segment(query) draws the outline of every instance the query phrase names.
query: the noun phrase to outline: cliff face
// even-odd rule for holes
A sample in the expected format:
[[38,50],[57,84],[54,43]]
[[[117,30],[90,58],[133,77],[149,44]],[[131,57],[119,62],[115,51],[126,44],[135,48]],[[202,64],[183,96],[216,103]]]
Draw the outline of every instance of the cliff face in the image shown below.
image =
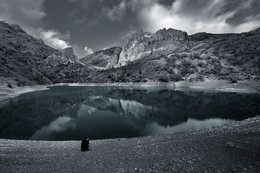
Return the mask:
[[136,33],[130,36],[126,43],[120,56],[119,62],[118,65],[121,66],[127,65],[128,63],[148,56],[161,50],[165,50],[172,47],[174,48],[176,43],[178,43],[188,38],[188,34],[185,32],[178,30],[170,29],[166,30],[165,28],[161,30],[160,30],[155,33],[142,32]]
[[87,56],[80,59],[80,63],[81,62],[85,64],[90,65],[97,68],[102,69],[110,69],[118,64],[119,58],[120,52],[121,54],[122,48],[120,47],[114,47],[99,51],[92,53],[94,54],[87,55]]

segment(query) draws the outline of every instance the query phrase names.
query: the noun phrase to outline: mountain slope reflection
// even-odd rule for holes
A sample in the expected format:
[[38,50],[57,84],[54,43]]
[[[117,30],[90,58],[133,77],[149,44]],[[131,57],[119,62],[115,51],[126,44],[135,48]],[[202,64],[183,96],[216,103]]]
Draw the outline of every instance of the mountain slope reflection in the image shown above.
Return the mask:
[[123,115],[127,118],[129,118],[133,120],[137,119],[137,120],[141,119],[142,116],[148,116],[157,109],[151,106],[147,106],[143,104],[133,100],[129,100],[119,99],[109,98],[101,96],[98,97],[94,96],[96,97],[91,97],[87,100],[82,103],[85,105],[92,106],[93,108],[105,111],[108,111],[116,113]]
[[78,87],[60,86],[58,87],[52,87],[48,90],[24,94],[19,97],[0,102],[0,138],[25,139],[54,140],[63,140],[80,139],[86,135],[93,139],[128,137],[174,133],[180,131],[189,130],[218,125],[232,121],[240,120],[260,114],[259,106],[260,98],[258,94],[244,94],[217,92],[201,92],[191,90],[183,91],[166,90],[161,88],[152,90],[142,89],[134,89],[115,87]]

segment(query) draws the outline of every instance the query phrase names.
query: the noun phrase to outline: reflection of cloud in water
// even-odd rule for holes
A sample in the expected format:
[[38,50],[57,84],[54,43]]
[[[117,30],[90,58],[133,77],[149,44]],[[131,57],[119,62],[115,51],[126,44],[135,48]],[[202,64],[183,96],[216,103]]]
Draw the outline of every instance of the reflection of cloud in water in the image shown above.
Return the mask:
[[64,131],[69,128],[75,128],[76,125],[75,124],[72,120],[73,120],[73,118],[65,116],[61,116],[63,117],[59,117],[53,121],[48,125],[43,127],[39,130],[37,130],[31,138],[32,139],[49,139],[50,134],[57,132],[60,132]]
[[145,127],[143,131],[143,135],[155,134],[159,135],[160,134],[170,134],[178,132],[186,131],[191,130],[195,130],[205,128],[222,125],[225,124],[232,122],[236,122],[233,120],[227,120],[223,119],[215,118],[214,119],[200,120],[192,119],[188,119],[187,122],[176,125],[171,127],[169,126],[165,127],[161,126],[154,122],[147,125]]
[[86,114],[90,115],[88,114],[93,114],[96,110],[96,108],[89,106],[83,104],[82,106],[81,104],[81,106],[77,113],[77,117],[85,116]]

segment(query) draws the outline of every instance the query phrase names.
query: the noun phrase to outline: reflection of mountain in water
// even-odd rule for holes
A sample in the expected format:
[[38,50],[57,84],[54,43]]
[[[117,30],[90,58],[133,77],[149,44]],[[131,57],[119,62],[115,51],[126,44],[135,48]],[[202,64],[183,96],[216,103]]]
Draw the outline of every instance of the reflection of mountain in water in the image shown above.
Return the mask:
[[[68,127],[72,128],[76,127],[75,122],[82,117],[90,115],[106,119],[105,113],[111,119],[116,116],[118,121],[119,116],[127,120],[127,125],[131,126],[135,123],[135,126],[142,127],[150,123],[155,123],[164,127],[176,125],[186,121],[190,118],[202,120],[212,118],[218,118],[239,120],[256,115],[260,113],[259,107],[260,99],[259,95],[215,92],[175,91],[173,90],[156,90],[126,89],[114,87],[74,87],[63,86],[59,87],[53,87],[48,90],[24,94],[16,98],[0,102],[0,138],[16,138],[29,139],[38,129],[39,134],[45,132],[50,129],[60,129],[64,130],[63,124],[69,123]],[[117,123],[121,123],[126,120],[121,119]],[[97,123],[97,119],[91,123]],[[94,113],[98,111],[98,116]],[[75,121],[73,124],[71,121]]]
[[163,126],[172,126],[187,121],[188,118],[202,119],[215,118],[219,118],[241,120],[249,116],[253,116],[260,112],[256,105],[260,102],[259,97],[253,95],[232,93],[208,92],[183,91],[163,90],[150,92],[143,90],[114,90],[100,94],[104,96],[92,97],[83,103],[101,110],[105,110],[115,112],[122,114],[138,123],[143,124],[154,121]]
[[91,97],[82,104],[87,105],[95,108],[101,110],[106,111],[110,111],[116,113],[118,113],[125,116],[125,117],[137,122],[139,122],[142,117],[146,117],[150,115],[155,111],[156,111],[156,108],[142,104],[136,101],[132,100],[117,99],[100,96],[96,97],[95,95],[95,97]]

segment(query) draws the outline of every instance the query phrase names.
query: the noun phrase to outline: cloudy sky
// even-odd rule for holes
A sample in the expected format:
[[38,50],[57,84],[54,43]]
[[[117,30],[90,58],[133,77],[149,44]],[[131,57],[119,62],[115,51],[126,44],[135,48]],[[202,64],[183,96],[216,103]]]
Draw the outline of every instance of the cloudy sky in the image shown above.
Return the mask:
[[260,0],[0,0],[0,19],[10,23],[14,23],[18,24],[29,33],[34,36],[42,38],[46,44],[58,49],[62,49],[69,46],[73,47],[77,55],[81,57],[94,51],[113,46],[118,45],[124,36],[132,32],[143,30],[144,31],[154,32],[163,28],[173,28],[183,30],[191,34],[198,32],[225,33],[230,32],[242,32],[251,30],[260,27]]

